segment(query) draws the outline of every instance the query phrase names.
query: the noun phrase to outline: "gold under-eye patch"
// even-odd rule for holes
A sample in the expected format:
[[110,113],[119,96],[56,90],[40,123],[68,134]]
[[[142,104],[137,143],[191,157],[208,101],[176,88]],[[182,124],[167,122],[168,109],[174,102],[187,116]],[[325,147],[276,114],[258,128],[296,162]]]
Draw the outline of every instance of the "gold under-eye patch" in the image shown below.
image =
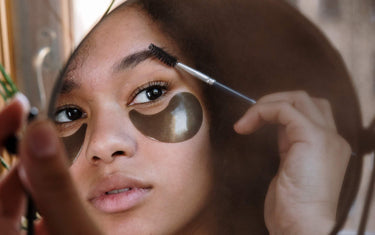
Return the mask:
[[[175,143],[187,140],[193,137],[199,130],[201,126],[203,118],[203,113],[201,105],[196,97],[190,93],[184,92],[175,95],[170,101],[167,107],[158,113],[151,115],[142,114],[135,110],[129,111],[129,116],[133,124],[140,132],[146,136],[159,141],[169,143]],[[87,124],[83,124],[73,135],[61,138],[65,146],[69,159],[73,162],[78,155],[84,142],[87,128]]]
[[61,138],[63,143],[64,143],[68,157],[71,162],[75,161],[74,160],[78,155],[80,151],[84,141],[86,133],[87,125],[88,124],[83,124],[73,135]]
[[142,114],[135,110],[129,111],[129,116],[132,122],[139,131],[146,136],[159,141],[169,143],[175,143],[185,141],[193,137],[199,130],[201,126],[203,118],[203,113],[201,105],[198,100],[193,94],[187,92],[183,92],[175,95],[170,101],[167,107],[160,112],[152,115],[148,115]]

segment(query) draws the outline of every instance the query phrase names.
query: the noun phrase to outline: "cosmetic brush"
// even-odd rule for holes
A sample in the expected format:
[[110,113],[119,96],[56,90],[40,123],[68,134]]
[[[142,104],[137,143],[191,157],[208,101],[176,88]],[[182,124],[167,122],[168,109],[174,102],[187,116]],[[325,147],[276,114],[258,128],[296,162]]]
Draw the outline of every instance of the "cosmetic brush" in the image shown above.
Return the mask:
[[255,100],[250,98],[239,92],[219,82],[205,74],[186,65],[180,62],[178,62],[177,58],[167,53],[167,52],[151,43],[148,48],[152,54],[153,55],[162,62],[167,65],[171,67],[174,67],[181,70],[186,72],[206,83],[214,87],[220,88],[221,89],[227,92],[243,99],[249,103],[251,104],[255,104],[256,102]]

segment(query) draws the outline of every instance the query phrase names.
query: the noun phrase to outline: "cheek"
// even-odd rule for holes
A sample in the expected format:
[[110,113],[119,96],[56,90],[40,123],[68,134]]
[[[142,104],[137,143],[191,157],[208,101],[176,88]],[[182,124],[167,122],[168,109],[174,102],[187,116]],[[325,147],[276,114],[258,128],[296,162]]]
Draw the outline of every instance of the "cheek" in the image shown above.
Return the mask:
[[203,121],[201,129],[194,137],[187,141],[169,145],[176,145],[176,147],[166,148],[164,152],[168,154],[160,164],[163,164],[165,167],[162,172],[164,178],[160,179],[163,184],[163,191],[159,196],[159,208],[163,208],[163,210],[168,210],[165,216],[175,223],[180,225],[186,223],[186,221],[194,221],[210,209],[209,207],[214,183],[213,176],[212,161],[210,145],[208,135],[208,129]]
[[78,190],[80,196],[84,196],[86,194],[89,187],[88,183],[92,178],[92,176],[88,174],[88,171],[83,168],[83,164],[75,164],[71,166],[69,170],[70,173],[77,190]]
[[153,163],[158,169],[160,180],[159,182],[163,187],[165,191],[163,197],[168,197],[172,200],[176,201],[175,198],[180,198],[180,201],[184,201],[184,203],[179,202],[179,206],[185,207],[183,206],[195,204],[195,208],[200,207],[201,202],[206,201],[213,184],[213,176],[211,152],[207,123],[203,121],[202,126],[197,134],[192,138],[185,142],[170,144],[163,144],[159,143],[154,145],[159,145],[158,156],[153,155]]

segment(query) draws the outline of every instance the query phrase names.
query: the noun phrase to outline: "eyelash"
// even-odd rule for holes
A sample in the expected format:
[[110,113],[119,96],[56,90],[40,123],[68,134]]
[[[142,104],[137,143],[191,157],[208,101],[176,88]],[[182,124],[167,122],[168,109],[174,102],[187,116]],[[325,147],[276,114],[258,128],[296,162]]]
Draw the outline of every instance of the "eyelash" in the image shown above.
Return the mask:
[[[149,102],[132,104],[132,103],[137,96],[137,95],[151,87],[157,87],[162,89],[165,91],[160,97],[166,94],[164,93],[167,92],[170,85],[169,84],[171,83],[164,81],[152,81],[147,83],[136,88],[130,96],[130,101],[128,105],[147,104],[151,104],[158,101],[159,97],[157,99],[148,101]],[[81,119],[87,116],[87,114],[78,106],[70,104],[60,106],[56,111],[55,114],[55,118],[57,118],[57,115],[69,109],[75,109],[79,110],[82,114],[82,118],[78,118]],[[60,125],[64,125],[72,123],[78,120],[78,119],[76,120],[75,120],[64,122],[59,122],[55,120],[56,124]]]
[[[168,91],[170,86],[170,82],[164,81],[152,81],[138,87],[134,90],[130,96],[130,102],[128,102],[128,105],[133,105],[132,103],[137,96],[138,95],[142,92],[154,86],[157,87],[161,88],[167,92]],[[148,104],[159,101],[158,100],[157,98],[156,100],[152,100],[148,102],[144,103],[140,103],[140,104],[144,104],[148,103]],[[161,95],[161,96],[165,95],[165,93]],[[135,103],[134,105],[136,105]]]

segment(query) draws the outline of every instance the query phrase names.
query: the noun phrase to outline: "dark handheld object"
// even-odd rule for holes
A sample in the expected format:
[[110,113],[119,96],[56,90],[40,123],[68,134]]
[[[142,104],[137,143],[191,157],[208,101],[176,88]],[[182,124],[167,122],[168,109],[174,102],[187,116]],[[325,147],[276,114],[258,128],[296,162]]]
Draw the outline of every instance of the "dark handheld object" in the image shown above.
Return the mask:
[[[19,140],[17,136],[13,134],[13,135],[10,136],[6,138],[5,142],[4,140],[4,145],[8,153],[13,154],[17,154],[18,144]],[[35,118],[38,114],[39,111],[38,110],[36,107],[32,107],[29,112],[28,118],[28,122],[30,122],[35,119]]]
[[27,209],[26,213],[27,223],[27,235],[33,235],[34,233],[34,222],[36,218],[36,209],[35,204],[34,204],[31,196],[29,194],[27,197]]
[[[27,223],[27,234],[29,235],[33,235],[34,233],[34,221],[36,218],[36,208],[30,195],[28,193],[27,198],[27,209],[26,213]],[[15,135],[11,135],[6,139],[4,144],[7,151],[11,154],[15,154],[17,153],[19,140],[17,136]],[[35,107],[32,107],[29,112],[28,118],[28,122],[30,122],[35,119],[38,114],[39,110]]]
[[158,59],[165,64],[171,67],[174,67],[184,71],[190,74],[206,83],[210,85],[221,89],[224,91],[234,95],[241,98],[245,100],[251,104],[255,104],[256,102],[255,100],[250,98],[239,92],[225,85],[220,83],[214,79],[205,74],[190,67],[180,62],[178,62],[177,58],[169,54],[162,49],[158,47],[153,44],[150,44],[149,47],[150,52]]
[[18,144],[19,140],[17,136],[16,135],[12,135],[8,137],[4,142],[5,147],[8,153],[11,154],[16,154],[17,152]]

